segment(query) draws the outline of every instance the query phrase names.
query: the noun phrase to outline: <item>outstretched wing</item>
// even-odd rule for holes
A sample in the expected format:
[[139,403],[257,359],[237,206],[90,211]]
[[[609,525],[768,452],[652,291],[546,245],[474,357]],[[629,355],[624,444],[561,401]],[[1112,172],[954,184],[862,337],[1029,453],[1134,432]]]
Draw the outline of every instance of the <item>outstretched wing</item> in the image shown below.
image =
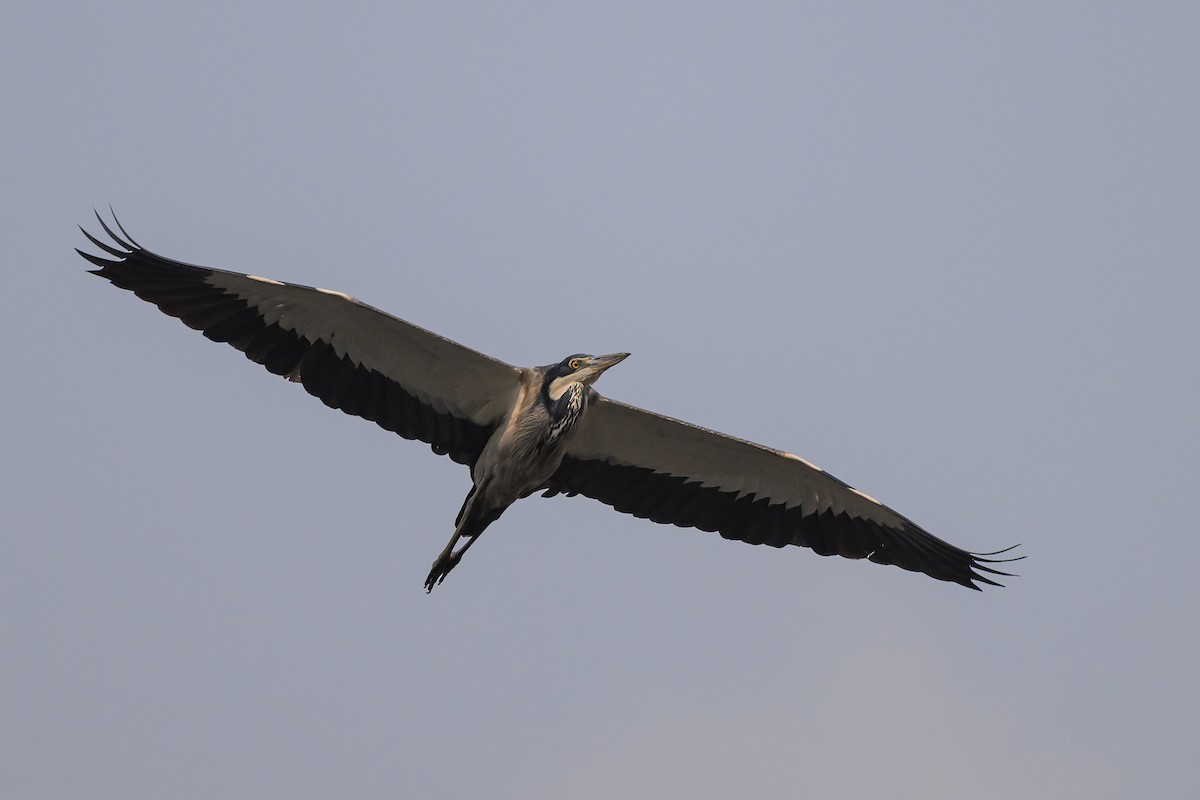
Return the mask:
[[193,265],[164,258],[138,245],[116,221],[120,237],[96,214],[111,242],[83,233],[106,257],[76,251],[99,268],[92,272],[133,293],[215,341],[226,342],[273,373],[301,383],[305,389],[331,407],[372,421],[406,438],[422,440],[458,462],[473,466],[491,433],[513,403],[520,386],[520,372],[516,368],[392,316],[341,293]]
[[894,565],[976,589],[975,581],[1000,586],[985,575],[1009,575],[986,565],[1014,559],[985,558],[999,553],[978,554],[964,551],[924,531],[908,519],[801,458],[614,401],[596,395],[568,448],[562,465],[550,481],[548,493],[581,494],[602,501],[617,510],[656,522],[720,532],[724,538],[779,547],[791,544],[808,547],[822,555],[836,555]]

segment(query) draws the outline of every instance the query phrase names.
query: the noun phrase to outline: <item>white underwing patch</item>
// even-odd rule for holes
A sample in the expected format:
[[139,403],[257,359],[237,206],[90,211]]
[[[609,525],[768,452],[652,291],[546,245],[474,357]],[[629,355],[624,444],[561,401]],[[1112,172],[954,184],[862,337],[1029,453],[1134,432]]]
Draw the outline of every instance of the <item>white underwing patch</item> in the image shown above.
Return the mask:
[[344,293],[334,290],[317,287],[315,291],[341,298],[350,302],[356,302],[354,298]]
[[798,461],[807,466],[819,472],[824,472],[824,470],[816,465],[794,454],[788,452],[780,451],[780,455],[786,458]]
[[877,505],[883,505],[880,501],[852,487],[848,487],[850,491],[859,496]]

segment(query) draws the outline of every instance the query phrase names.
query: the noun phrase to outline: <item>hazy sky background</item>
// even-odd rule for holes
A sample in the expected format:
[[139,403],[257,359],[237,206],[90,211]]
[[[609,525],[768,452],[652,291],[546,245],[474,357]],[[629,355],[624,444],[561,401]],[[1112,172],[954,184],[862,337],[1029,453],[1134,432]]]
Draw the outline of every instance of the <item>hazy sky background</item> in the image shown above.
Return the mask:
[[[4,455],[0,462],[0,781],[11,798],[635,797],[1192,798],[1198,786],[1200,470],[1200,6],[1194,3],[851,4],[352,4],[10,3],[0,15],[5,312],[0,316]],[[77,226],[109,202],[143,245],[183,260],[338,289],[515,364],[549,364],[574,351],[634,353],[598,385],[605,394],[803,455],[962,547],[984,551],[1020,542],[1027,557],[1007,588],[976,593],[889,567],[749,546],[626,517],[586,499],[531,500],[514,506],[431,597],[421,587],[470,483],[465,469],[321,402],[84,272]]]

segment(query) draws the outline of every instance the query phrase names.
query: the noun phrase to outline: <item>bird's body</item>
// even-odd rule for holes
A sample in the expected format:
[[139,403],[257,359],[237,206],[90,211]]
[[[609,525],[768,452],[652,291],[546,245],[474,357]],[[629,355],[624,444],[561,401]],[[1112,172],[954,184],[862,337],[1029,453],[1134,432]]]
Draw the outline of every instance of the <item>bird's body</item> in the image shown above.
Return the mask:
[[441,582],[479,535],[514,502],[535,492],[591,496],[621,511],[657,522],[720,532],[723,537],[758,544],[807,546],[818,553],[891,564],[977,589],[976,582],[998,585],[984,574],[1006,575],[988,564],[1004,561],[965,551],[929,534],[903,516],[798,457],[603,398],[591,386],[602,373],[628,356],[624,353],[602,356],[574,355],[547,367],[516,368],[363,304],[342,293],[182,263],[145,250],[123,231],[119,237],[100,219],[113,244],[83,233],[109,257],[78,252],[98,267],[97,274],[145,299],[216,341],[227,342],[270,371],[297,382],[328,405],[369,420],[404,437],[428,442],[435,451],[471,467],[472,487],[456,519],[454,534],[426,577],[426,590]]
[[[495,429],[471,470],[473,485],[456,520],[456,532],[436,561],[426,581],[427,591],[444,578],[478,536],[514,502],[548,486],[563,461],[566,449],[586,412],[591,393],[590,384],[606,369],[628,356],[623,353],[599,357],[577,354],[556,365],[522,369],[519,392],[507,420]],[[453,549],[463,537],[467,540],[460,550]]]

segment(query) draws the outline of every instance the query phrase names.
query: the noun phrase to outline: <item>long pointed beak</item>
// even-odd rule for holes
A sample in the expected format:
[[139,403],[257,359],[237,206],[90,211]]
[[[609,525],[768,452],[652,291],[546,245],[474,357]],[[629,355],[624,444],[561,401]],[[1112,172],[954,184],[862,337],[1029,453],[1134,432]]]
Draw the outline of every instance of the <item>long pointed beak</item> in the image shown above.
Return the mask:
[[627,353],[616,353],[595,357],[592,361],[591,366],[602,372],[626,359],[631,354]]
[[592,358],[584,369],[580,371],[580,380],[589,386],[596,381],[605,370],[619,363],[629,356],[629,353],[615,353]]

